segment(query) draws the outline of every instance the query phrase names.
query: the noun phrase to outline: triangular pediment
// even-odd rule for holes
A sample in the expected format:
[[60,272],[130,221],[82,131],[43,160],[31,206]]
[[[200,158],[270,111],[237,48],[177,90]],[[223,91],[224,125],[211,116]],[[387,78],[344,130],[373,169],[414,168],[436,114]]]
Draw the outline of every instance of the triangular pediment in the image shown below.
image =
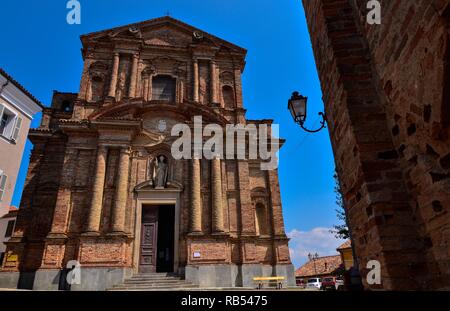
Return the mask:
[[142,36],[143,40],[146,45],[174,46],[187,46],[193,43],[193,38],[192,34],[186,32],[178,29],[172,25],[165,25],[158,27],[144,27],[142,30]]
[[168,16],[158,18],[134,24],[127,25],[102,31],[92,33],[81,36],[82,43],[93,42],[103,42],[124,39],[141,41],[143,44],[153,46],[163,46],[186,47],[192,44],[212,47],[221,48],[238,53],[246,54],[246,50],[238,46],[210,34],[206,32],[175,19]]

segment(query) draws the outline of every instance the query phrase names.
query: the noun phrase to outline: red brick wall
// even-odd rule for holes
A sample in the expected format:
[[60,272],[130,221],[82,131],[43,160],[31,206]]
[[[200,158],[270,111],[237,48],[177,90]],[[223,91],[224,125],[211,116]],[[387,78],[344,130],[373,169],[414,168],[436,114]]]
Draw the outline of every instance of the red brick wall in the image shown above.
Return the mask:
[[444,98],[450,90],[445,81],[450,77],[444,62],[449,60],[449,30],[444,8],[448,1],[382,1],[382,25],[370,25],[366,23],[366,0],[303,0],[323,92],[337,169],[343,187],[346,207],[361,270],[364,277],[366,263],[373,259],[379,260],[382,266],[382,289],[421,289],[446,288],[450,287],[449,266],[449,206],[450,176],[448,162],[450,156],[449,131],[443,112],[447,111],[449,103]]

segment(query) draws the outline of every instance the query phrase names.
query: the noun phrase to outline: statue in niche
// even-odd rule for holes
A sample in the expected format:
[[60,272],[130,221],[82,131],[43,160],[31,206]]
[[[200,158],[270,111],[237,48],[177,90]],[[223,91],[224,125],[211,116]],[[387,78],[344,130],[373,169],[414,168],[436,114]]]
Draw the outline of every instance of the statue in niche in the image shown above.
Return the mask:
[[162,155],[155,157],[154,161],[152,177],[153,184],[156,190],[157,189],[164,189],[166,186],[168,174],[168,168],[167,158]]

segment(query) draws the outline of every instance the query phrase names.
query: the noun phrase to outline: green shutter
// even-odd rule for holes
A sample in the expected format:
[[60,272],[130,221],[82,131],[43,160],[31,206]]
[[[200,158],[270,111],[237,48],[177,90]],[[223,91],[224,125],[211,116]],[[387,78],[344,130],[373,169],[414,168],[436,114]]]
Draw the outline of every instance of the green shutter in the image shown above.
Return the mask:
[[[2,120],[4,109],[4,107],[1,103],[0,106],[0,122],[2,122]],[[2,128],[0,128],[0,135],[3,135],[4,129]],[[0,125],[1,127],[1,123]]]
[[17,117],[17,119],[15,127],[12,138],[13,140],[17,141],[22,123],[22,119],[21,117]]
[[7,177],[6,175],[2,175],[1,177],[0,175],[0,201],[1,201],[5,190]]

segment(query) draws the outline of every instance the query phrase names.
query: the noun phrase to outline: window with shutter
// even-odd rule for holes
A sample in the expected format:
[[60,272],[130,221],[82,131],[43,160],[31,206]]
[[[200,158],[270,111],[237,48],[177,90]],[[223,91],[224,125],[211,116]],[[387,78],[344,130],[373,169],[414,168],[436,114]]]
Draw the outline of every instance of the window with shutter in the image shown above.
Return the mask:
[[22,119],[21,117],[17,117],[17,119],[15,127],[12,138],[13,140],[17,141],[19,134],[22,123]]
[[8,120],[4,119],[4,115],[3,113],[5,109],[3,105],[0,104],[0,135],[2,135],[4,131],[4,129],[6,126],[6,121]]
[[1,203],[5,190],[6,186],[7,176],[3,174],[3,175],[0,176],[0,201]]
[[152,100],[157,100],[173,102],[175,101],[176,91],[176,79],[169,76],[157,76],[152,79]]
[[16,220],[12,220],[8,221],[7,227],[5,235],[5,238],[7,238],[11,237],[14,229],[15,221]]
[[0,135],[1,135],[9,139],[11,139],[14,131],[14,127],[16,116],[12,111],[8,110],[5,106],[1,105],[0,106]]

